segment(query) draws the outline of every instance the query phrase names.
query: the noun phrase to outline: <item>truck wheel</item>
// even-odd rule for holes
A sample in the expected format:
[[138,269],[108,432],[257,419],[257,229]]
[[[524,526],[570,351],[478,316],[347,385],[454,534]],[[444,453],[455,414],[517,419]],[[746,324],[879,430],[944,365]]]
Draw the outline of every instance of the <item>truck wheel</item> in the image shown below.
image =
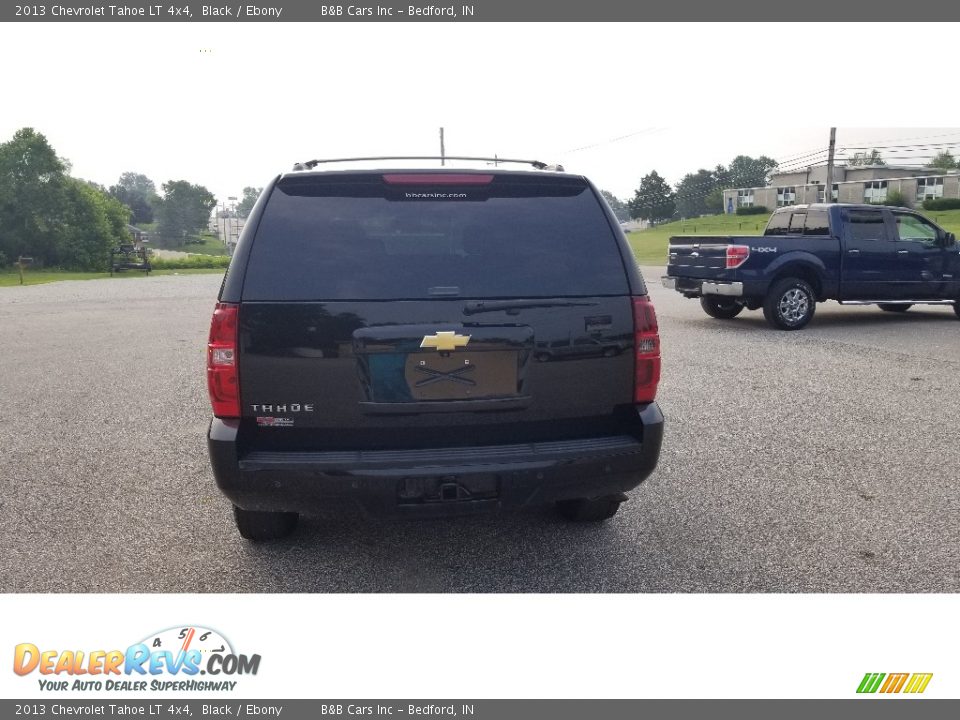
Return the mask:
[[710,295],[700,297],[700,304],[705,313],[714,318],[723,319],[732,319],[741,313],[744,308],[742,304],[733,299]]
[[242,537],[248,540],[261,541],[281,538],[290,534],[296,526],[298,521],[298,514],[291,512],[276,512],[250,511],[234,506],[234,514],[237,527]]
[[814,316],[816,304],[816,296],[811,286],[804,280],[797,278],[785,278],[775,283],[764,299],[763,310],[766,320],[775,328],[785,330],[798,330],[807,325]]
[[879,303],[878,306],[881,310],[889,312],[906,312],[913,304],[903,304],[883,303]]
[[605,496],[593,499],[575,499],[556,502],[556,508],[559,514],[567,520],[577,522],[600,522],[613,517],[617,512],[622,502],[628,498],[623,493],[615,495]]

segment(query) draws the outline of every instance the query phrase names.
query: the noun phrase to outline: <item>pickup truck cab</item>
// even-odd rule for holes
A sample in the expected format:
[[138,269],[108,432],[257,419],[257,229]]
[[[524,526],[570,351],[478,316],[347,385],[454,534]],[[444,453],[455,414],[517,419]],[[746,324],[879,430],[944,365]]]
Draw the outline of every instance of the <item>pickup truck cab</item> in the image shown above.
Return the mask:
[[919,214],[903,208],[850,204],[815,204],[784,207],[773,213],[762,236],[678,236],[670,239],[667,273],[662,283],[689,298],[699,298],[704,311],[713,318],[731,319],[744,310],[762,309],[769,324],[784,331],[802,329],[813,318],[817,302],[836,300],[843,304],[877,304],[883,311],[902,312],[915,304],[948,304],[960,318],[960,249],[955,236]]

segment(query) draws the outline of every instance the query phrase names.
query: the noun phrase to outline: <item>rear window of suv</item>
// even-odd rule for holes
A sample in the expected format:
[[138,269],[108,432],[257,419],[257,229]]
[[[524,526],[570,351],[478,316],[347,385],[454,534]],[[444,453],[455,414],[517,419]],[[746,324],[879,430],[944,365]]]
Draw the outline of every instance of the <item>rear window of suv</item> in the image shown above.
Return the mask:
[[601,204],[585,181],[576,178],[509,175],[461,175],[459,180],[436,183],[437,174],[421,171],[402,174],[334,174],[283,178],[276,185],[265,208],[251,250],[244,281],[243,300],[323,300],[418,299],[448,296],[481,298],[629,295],[629,284],[617,240]]

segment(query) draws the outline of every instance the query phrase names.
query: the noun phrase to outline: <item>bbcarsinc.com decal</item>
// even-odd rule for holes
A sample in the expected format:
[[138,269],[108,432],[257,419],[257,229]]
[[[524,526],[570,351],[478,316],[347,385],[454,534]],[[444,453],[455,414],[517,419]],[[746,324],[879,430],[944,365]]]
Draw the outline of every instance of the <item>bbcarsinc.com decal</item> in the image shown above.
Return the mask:
[[197,626],[169,628],[149,635],[124,649],[62,650],[41,648],[31,642],[15,645],[13,669],[17,675],[25,677],[35,675],[40,689],[46,691],[151,691],[234,691],[238,683],[237,677],[257,674],[261,660],[260,654],[237,654],[228,640],[215,630]]

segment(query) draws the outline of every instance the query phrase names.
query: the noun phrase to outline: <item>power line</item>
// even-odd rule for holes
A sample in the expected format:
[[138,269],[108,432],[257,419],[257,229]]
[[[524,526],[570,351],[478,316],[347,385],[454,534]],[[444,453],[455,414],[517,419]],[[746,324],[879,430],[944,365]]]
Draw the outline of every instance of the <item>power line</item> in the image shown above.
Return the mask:
[[617,142],[641,135],[661,132],[666,128],[659,128],[654,127],[647,128],[621,136],[572,149],[558,154],[563,155],[569,154]]

